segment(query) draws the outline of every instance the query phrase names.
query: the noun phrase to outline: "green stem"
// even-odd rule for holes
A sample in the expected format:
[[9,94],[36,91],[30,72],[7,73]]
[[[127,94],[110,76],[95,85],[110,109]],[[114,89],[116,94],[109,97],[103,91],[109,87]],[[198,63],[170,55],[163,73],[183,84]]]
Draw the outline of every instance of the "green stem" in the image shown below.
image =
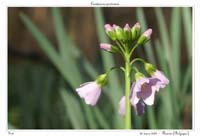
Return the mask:
[[142,63],[146,63],[144,62],[146,61],[141,58],[136,58],[131,61],[131,66],[134,62],[138,61],[141,61]]
[[125,114],[126,112],[125,117],[125,129],[131,129],[131,106],[129,98],[130,97],[130,93],[131,79],[131,68],[130,59],[130,55],[124,55],[126,56],[125,59],[125,102],[126,100],[125,104],[126,110]]

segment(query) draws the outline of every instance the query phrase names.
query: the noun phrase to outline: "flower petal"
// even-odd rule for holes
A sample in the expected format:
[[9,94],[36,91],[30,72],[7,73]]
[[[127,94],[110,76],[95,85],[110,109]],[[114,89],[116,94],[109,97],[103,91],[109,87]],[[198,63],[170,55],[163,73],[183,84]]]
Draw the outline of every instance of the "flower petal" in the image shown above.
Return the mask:
[[96,105],[97,102],[99,98],[101,93],[101,89],[99,85],[95,82],[87,82],[89,83],[82,84],[81,87],[76,89],[76,90],[79,95],[79,96],[85,100],[86,104],[92,105],[92,106]]
[[101,89],[99,89],[94,91],[93,91],[89,93],[88,94],[85,98],[86,105],[87,104],[93,106],[95,106],[101,94]]
[[160,82],[158,83],[161,88],[164,88],[168,83],[169,85],[169,81],[161,71],[157,70],[156,71],[155,73],[154,71],[154,75],[152,77],[156,78],[160,80]]
[[139,95],[136,94],[141,91],[141,88],[144,83],[149,83],[149,79],[147,78],[141,78],[141,79],[133,83],[131,89],[131,96],[130,101],[132,105],[136,105],[139,101],[140,99]]
[[120,115],[124,117],[125,115],[125,96],[123,96],[120,101],[119,104],[119,110],[118,111]]
[[145,103],[145,104],[149,105],[153,105],[154,104],[155,94],[155,90],[152,90],[150,96],[143,99]]
[[137,113],[135,114],[140,116],[144,114],[145,112],[145,105],[143,101],[142,100],[141,98],[140,101],[135,105],[134,106],[136,112]]

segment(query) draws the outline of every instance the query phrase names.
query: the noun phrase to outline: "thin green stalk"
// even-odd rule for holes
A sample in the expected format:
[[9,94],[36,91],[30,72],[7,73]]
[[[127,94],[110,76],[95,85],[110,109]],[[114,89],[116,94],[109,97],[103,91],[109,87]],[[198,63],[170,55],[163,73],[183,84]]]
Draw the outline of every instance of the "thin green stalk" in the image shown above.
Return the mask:
[[130,59],[130,55],[126,55],[125,66],[125,99],[126,107],[125,122],[125,129],[131,129],[131,105],[129,100],[130,94],[131,76],[130,78],[131,72],[131,68]]
[[147,63],[141,58],[136,58],[131,61],[131,66],[134,62],[138,61],[141,61],[143,63]]

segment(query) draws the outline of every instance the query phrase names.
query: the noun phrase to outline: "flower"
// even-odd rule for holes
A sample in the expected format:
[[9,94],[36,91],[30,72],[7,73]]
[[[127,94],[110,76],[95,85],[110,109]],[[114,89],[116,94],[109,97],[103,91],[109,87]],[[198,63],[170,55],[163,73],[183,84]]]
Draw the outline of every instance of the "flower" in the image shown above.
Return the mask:
[[139,38],[137,44],[139,45],[144,44],[148,41],[150,40],[152,33],[153,32],[152,29],[149,29],[145,31]]
[[126,24],[123,29],[124,33],[123,34],[123,38],[124,36],[123,40],[128,42],[129,41],[131,40],[131,29],[129,25],[130,24]]
[[120,115],[124,117],[125,115],[125,96],[123,96],[120,101],[119,104],[119,110],[118,111]]
[[144,65],[145,69],[147,72],[148,73],[154,78],[158,79],[159,81],[158,82],[159,86],[158,86],[157,90],[158,92],[160,87],[161,88],[164,88],[168,83],[169,85],[169,81],[163,73],[155,68],[152,64],[148,63],[145,63]]
[[[159,79],[158,83],[161,88],[164,88],[168,83],[169,85],[169,81],[161,71],[157,70],[152,74],[153,79],[154,78]],[[156,90],[159,91],[159,89]]]
[[154,101],[156,89],[159,89],[160,84],[157,84],[159,80],[156,78],[149,78],[143,77],[141,78],[132,84],[131,90],[131,94],[130,99],[132,105],[135,106],[140,102],[141,99],[146,105],[153,105],[154,103]]
[[106,51],[111,51],[111,45],[106,43],[101,43],[100,46],[100,48]]
[[130,31],[131,29],[129,25],[130,24],[126,24],[123,29],[125,30],[123,31]]
[[87,104],[93,106],[95,106],[101,94],[101,87],[102,87],[107,83],[107,79],[108,73],[104,73],[104,74],[99,75],[96,80],[92,82],[88,82],[80,85],[80,87],[76,89],[76,90],[80,97],[84,99],[86,103]]
[[110,24],[106,24],[105,26],[104,24],[105,31],[109,38],[110,38],[114,41],[115,41],[117,37],[116,36],[115,30],[114,29]]
[[120,26],[113,24],[113,28],[114,28],[117,40],[124,40],[124,32],[122,28]]
[[147,39],[151,39],[150,38],[152,34],[152,29],[150,29],[146,30],[143,34],[143,36],[147,37]]
[[109,24],[105,24],[107,25],[104,25],[105,30],[109,32],[109,31],[113,31],[114,30],[112,26]]
[[134,40],[138,38],[141,32],[140,24],[138,22],[131,28],[132,40]]
[[80,85],[80,88],[77,88],[76,90],[80,97],[84,99],[86,103],[87,104],[93,106],[95,106],[101,94],[101,86],[94,81],[95,82],[88,82]]
[[101,43],[100,46],[100,48],[104,50],[109,52],[114,53],[118,52],[119,50],[117,47],[110,44],[105,43]]
[[140,25],[138,21],[133,27],[138,28],[140,28]]

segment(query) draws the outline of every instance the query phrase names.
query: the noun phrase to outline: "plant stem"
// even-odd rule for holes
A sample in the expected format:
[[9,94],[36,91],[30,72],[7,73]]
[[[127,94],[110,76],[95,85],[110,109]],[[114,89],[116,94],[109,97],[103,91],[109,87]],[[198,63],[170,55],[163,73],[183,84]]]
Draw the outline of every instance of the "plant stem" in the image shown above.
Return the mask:
[[131,79],[130,75],[131,77],[131,68],[130,59],[130,55],[124,55],[126,56],[125,59],[125,102],[126,100],[125,105],[126,109],[125,116],[125,129],[131,129],[131,106],[129,98],[130,96],[130,91]]

